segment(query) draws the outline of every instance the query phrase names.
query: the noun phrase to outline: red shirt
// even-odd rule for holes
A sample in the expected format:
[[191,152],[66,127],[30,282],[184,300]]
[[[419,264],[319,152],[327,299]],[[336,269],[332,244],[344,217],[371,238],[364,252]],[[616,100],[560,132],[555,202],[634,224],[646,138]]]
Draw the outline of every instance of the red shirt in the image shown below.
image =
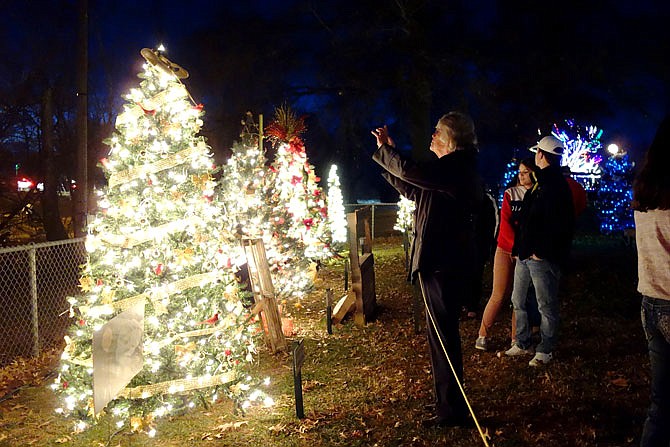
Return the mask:
[[582,185],[571,177],[567,175],[566,179],[571,191],[575,213],[575,217],[577,217],[583,212],[586,207],[587,203],[587,195],[585,190]]
[[500,227],[497,242],[498,247],[511,254],[514,244],[515,233],[518,227],[518,218],[524,196],[527,190],[524,186],[516,186],[506,190],[503,196],[503,201],[500,218]]

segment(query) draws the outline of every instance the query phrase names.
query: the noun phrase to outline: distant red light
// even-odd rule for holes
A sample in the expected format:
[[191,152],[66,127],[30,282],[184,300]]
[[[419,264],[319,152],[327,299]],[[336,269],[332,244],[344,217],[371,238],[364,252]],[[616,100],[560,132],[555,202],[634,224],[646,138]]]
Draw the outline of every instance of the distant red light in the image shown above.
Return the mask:
[[17,190],[20,191],[29,191],[34,185],[34,183],[30,180],[25,177],[17,181]]

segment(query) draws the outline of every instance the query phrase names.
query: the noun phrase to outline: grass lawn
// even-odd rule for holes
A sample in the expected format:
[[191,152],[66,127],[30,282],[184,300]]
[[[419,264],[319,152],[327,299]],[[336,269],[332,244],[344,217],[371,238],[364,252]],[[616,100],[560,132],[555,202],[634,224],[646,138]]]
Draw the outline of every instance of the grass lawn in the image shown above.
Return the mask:
[[[273,407],[252,409],[243,415],[235,413],[229,401],[158,421],[156,439],[123,431],[119,432],[104,420],[84,434],[70,434],[72,423],[53,413],[58,404],[49,387],[54,355],[11,365],[0,372],[0,446],[260,446],[468,446],[485,445],[476,429],[423,429],[420,421],[430,415],[423,407],[431,401],[432,385],[423,321],[419,322],[419,333],[415,331],[412,288],[405,283],[404,256],[400,238],[377,239],[374,246],[378,319],[364,327],[356,327],[349,318],[327,335],[325,317],[325,287],[332,288],[336,299],[344,293],[342,261],[329,262],[321,271],[316,290],[291,311],[298,332],[294,339],[303,339],[307,356],[302,370],[305,419],[296,419],[290,355],[261,352],[252,374],[272,377],[270,392],[277,404]],[[561,283],[561,334],[554,362],[538,370],[527,366],[529,358],[508,358],[499,354],[509,346],[509,309],[492,332],[493,351],[483,353],[474,349],[479,319],[463,319],[461,327],[465,368],[465,391],[490,446],[636,446],[648,403],[649,367],[639,314],[634,250],[618,239],[599,236],[580,236],[574,243],[573,260]],[[485,274],[482,307],[490,294],[491,276],[489,265]]]

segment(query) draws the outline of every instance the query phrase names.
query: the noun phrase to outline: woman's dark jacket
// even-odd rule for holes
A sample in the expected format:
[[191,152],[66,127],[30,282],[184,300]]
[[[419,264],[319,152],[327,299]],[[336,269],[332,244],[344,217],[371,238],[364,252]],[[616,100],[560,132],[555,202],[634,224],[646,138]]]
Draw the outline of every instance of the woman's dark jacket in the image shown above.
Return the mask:
[[537,183],[533,188],[525,194],[519,219],[519,225],[512,254],[524,260],[534,254],[538,257],[565,266],[569,256],[574,229],[574,210],[570,188],[562,174],[559,167],[551,165],[536,171]]
[[477,170],[477,151],[467,149],[459,150],[426,164],[420,166],[398,153],[393,147],[382,145],[373,155],[373,159],[388,172],[381,174],[396,190],[409,199],[415,201],[415,233],[412,241],[410,279],[414,279],[418,271],[434,271],[441,270],[456,274],[470,275],[477,263],[477,247],[475,233],[476,214],[481,207],[484,197],[482,180]]

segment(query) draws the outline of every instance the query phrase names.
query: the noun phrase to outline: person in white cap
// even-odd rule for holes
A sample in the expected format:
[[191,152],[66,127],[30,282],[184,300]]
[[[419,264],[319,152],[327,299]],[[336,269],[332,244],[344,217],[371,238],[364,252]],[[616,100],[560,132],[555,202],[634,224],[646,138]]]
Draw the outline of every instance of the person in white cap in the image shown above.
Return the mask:
[[558,287],[562,269],[568,260],[574,229],[574,208],[570,188],[561,172],[560,161],[565,149],[561,141],[553,136],[546,136],[528,150],[535,152],[537,183],[524,197],[519,223],[519,229],[516,236],[512,254],[517,260],[515,268],[512,301],[516,318],[516,343],[504,353],[509,356],[532,354],[531,333],[526,306],[526,299],[529,286],[532,282],[535,289],[541,319],[540,328],[541,342],[537,345],[533,359],[529,362],[529,366],[537,366],[551,362],[556,344],[559,319]]

